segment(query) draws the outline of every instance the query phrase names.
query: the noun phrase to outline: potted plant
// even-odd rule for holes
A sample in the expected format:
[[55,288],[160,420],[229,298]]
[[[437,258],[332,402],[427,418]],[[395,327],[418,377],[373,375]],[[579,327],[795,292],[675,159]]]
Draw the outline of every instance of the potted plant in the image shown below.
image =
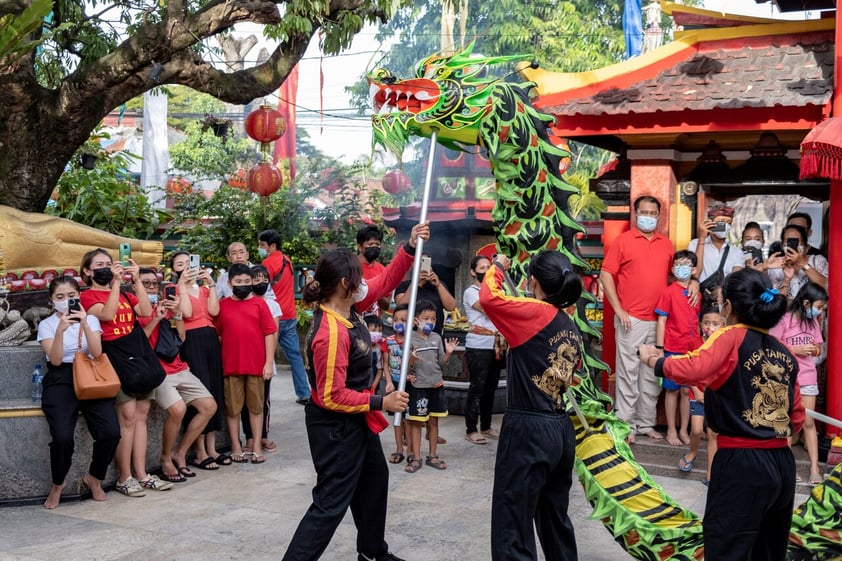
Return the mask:
[[206,112],[202,124],[202,131],[203,133],[210,129],[216,137],[221,138],[223,143],[226,141],[232,124],[231,120],[215,116]]

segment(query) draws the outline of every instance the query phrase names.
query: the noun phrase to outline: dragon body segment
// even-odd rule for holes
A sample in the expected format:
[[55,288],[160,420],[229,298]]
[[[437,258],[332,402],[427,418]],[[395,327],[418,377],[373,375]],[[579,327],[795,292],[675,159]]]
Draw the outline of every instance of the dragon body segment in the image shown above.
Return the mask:
[[[473,53],[473,45],[453,54],[429,56],[417,65],[415,78],[403,80],[380,68],[368,76],[375,114],[372,118],[374,145],[382,145],[400,158],[410,136],[430,137],[435,130],[438,143],[453,149],[465,150],[464,146],[482,146],[488,153],[496,183],[493,224],[499,250],[512,258],[512,275],[516,282],[523,281],[530,256],[547,249],[563,252],[578,269],[588,268],[576,249],[575,236],[585,230],[570,214],[568,199],[578,189],[564,180],[562,171],[569,164],[570,154],[563,142],[552,143],[547,130],[553,118],[536,110],[527,95],[534,83],[511,84],[488,76],[488,66],[529,59],[525,55],[486,57]],[[637,462],[625,440],[630,428],[614,415],[612,399],[597,389],[589,374],[608,367],[585,346],[582,351],[583,363],[571,389],[583,413],[584,423],[570,410],[577,436],[575,469],[596,517],[632,558],[649,561],[704,559],[702,524],[698,516],[676,504]],[[842,561],[842,463],[794,514],[789,555],[793,561]],[[593,299],[585,292],[573,319],[586,339],[602,337],[583,317],[584,301]]]

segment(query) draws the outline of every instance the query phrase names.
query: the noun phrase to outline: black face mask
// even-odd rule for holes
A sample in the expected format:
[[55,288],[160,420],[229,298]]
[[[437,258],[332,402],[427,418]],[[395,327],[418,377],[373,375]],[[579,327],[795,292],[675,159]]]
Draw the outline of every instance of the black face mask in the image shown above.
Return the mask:
[[372,262],[376,260],[379,256],[381,252],[381,248],[372,246],[364,248],[363,254],[365,258],[368,262]]
[[99,285],[109,285],[113,279],[113,271],[109,268],[101,268],[92,271],[92,277],[93,281]]
[[267,292],[269,286],[268,282],[260,282],[252,285],[252,290],[255,295],[262,296]]
[[232,287],[232,291],[233,295],[239,299],[246,299],[252,292],[252,285],[237,285]]
[[474,275],[477,281],[477,282],[482,283],[484,279],[486,273],[484,272],[480,273],[475,273],[475,275]]

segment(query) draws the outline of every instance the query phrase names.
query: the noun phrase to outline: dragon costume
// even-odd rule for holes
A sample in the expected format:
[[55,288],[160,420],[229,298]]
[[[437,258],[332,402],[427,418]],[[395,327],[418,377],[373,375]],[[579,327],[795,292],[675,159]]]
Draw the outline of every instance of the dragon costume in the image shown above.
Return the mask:
[[[588,267],[577,251],[575,235],[585,230],[569,213],[568,198],[579,191],[562,177],[570,161],[570,152],[560,139],[549,140],[548,125],[554,118],[535,110],[527,93],[535,86],[532,82],[513,84],[489,76],[488,66],[527,60],[526,55],[485,57],[473,53],[473,44],[456,53],[431,55],[417,64],[415,78],[402,80],[383,68],[368,74],[373,107],[373,146],[382,145],[400,158],[410,136],[430,137],[434,130],[440,145],[463,151],[467,145],[485,148],[496,180],[496,195],[492,218],[499,251],[513,259],[511,273],[517,283],[523,281],[530,256],[548,248],[563,252],[580,271]],[[674,502],[639,465],[625,440],[630,428],[613,414],[612,399],[597,389],[590,374],[608,367],[594,356],[587,341],[602,335],[585,320],[582,307],[593,297],[585,292],[574,318],[584,337],[582,370],[577,373],[572,390],[583,414],[582,419],[570,412],[577,435],[575,468],[593,510],[592,517],[600,519],[615,539],[635,560],[701,560],[704,556],[701,519]],[[842,467],[841,463],[794,513],[790,541],[789,557],[795,561],[842,559]]]

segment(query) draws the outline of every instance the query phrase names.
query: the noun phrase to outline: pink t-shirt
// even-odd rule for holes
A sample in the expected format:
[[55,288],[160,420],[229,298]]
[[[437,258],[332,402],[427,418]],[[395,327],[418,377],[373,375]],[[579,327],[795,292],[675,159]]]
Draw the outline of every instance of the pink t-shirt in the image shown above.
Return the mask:
[[[789,347],[800,345],[820,345],[823,341],[820,325],[817,320],[801,321],[790,312],[787,312],[778,323],[768,332]],[[817,372],[814,356],[796,356],[799,367],[799,371],[797,379],[799,386],[817,385]]]

